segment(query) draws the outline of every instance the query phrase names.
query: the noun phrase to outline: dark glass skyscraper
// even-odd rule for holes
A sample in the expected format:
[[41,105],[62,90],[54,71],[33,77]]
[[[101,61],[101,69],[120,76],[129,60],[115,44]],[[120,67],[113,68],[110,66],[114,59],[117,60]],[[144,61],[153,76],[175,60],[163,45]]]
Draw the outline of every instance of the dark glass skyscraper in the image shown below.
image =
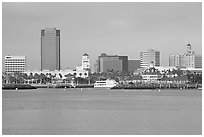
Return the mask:
[[56,70],[60,70],[60,30],[56,30],[56,28],[47,28],[43,30],[41,30],[41,70],[48,70],[52,71]]

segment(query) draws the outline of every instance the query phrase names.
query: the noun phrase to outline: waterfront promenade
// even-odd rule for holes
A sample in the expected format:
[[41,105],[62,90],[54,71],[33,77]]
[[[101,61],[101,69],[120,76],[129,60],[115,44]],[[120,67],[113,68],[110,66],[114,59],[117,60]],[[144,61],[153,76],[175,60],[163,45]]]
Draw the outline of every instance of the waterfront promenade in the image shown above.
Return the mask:
[[86,89],[81,90],[79,89],[37,89],[35,90],[20,90],[16,91],[12,90],[3,90],[2,99],[2,131],[4,135],[19,134],[33,134],[37,135],[42,134],[71,134],[75,135],[90,134],[114,135],[127,134],[145,135],[160,134],[174,135],[180,134],[184,135],[197,134],[201,134],[202,128],[202,91],[194,89],[184,90],[161,90],[160,92],[157,90],[108,90]]

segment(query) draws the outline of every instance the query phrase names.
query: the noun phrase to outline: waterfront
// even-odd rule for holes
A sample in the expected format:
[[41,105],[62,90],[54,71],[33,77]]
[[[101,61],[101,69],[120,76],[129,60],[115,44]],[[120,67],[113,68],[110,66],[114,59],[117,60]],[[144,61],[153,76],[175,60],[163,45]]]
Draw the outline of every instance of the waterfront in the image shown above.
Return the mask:
[[158,90],[123,90],[83,89],[81,92],[81,89],[38,89],[36,90],[20,90],[16,91],[3,90],[2,97],[2,129],[3,134],[81,134],[150,134],[202,134],[202,91],[194,89],[184,90]]

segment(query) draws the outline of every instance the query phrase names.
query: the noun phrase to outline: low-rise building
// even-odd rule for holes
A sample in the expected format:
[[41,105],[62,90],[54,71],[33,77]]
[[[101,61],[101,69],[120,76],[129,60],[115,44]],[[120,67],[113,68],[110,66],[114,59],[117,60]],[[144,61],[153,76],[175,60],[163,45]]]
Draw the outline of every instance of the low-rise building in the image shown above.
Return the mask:
[[158,70],[153,67],[151,68],[149,68],[144,71],[141,75],[144,81],[145,79],[146,82],[151,81],[149,82],[154,82],[160,80],[161,80],[161,79],[163,76]]
[[76,70],[66,69],[68,70],[53,71],[46,70],[42,71],[35,70],[33,71],[29,70],[24,72],[25,73],[28,75],[30,75],[32,72],[33,76],[36,72],[39,76],[42,72],[42,74],[47,75],[52,74],[50,75],[54,75],[57,77],[55,78],[66,79],[66,75],[72,75],[76,77],[87,78],[88,76],[88,71],[80,70],[78,70],[74,71]]
[[26,56],[5,56],[5,72],[7,73],[11,73],[18,72],[16,73],[23,72],[26,70]]

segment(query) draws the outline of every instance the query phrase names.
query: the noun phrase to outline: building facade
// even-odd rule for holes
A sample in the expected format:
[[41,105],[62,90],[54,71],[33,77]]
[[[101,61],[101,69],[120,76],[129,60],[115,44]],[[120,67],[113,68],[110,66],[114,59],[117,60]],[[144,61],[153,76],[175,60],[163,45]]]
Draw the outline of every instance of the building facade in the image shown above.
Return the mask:
[[83,53],[82,60],[82,70],[89,71],[90,71],[90,61],[89,56],[86,52],[84,55]]
[[181,55],[175,54],[171,54],[169,57],[169,66],[172,66],[179,67],[181,63]]
[[195,68],[195,54],[186,54],[185,57],[187,62],[186,63],[186,67],[189,68]]
[[140,68],[140,60],[128,60],[128,72],[133,72],[139,68]]
[[128,56],[124,56],[112,55],[108,55],[104,53],[102,53],[98,58],[95,65],[95,71],[102,73],[103,72],[128,72]]
[[99,58],[99,72],[115,72],[119,71],[117,72],[122,72],[122,60],[121,60],[117,57],[101,57],[103,58]]
[[200,55],[195,55],[195,68],[202,68],[202,56]]
[[60,70],[60,30],[58,30],[55,28],[47,28],[43,30],[41,30],[41,70],[48,70],[52,71],[56,70]]
[[169,66],[172,66],[184,68],[202,68],[202,56],[200,55],[195,54],[194,50],[193,52],[190,44],[187,44],[186,48],[187,50],[185,51],[187,52],[182,55],[170,55],[169,58]]
[[24,56],[5,56],[5,72],[7,73],[14,72],[18,72],[16,73],[20,72],[24,72],[26,69],[26,57]]
[[153,61],[154,66],[160,66],[160,52],[158,51],[152,50],[154,49],[150,49],[146,51],[140,53],[140,66],[143,68],[150,67],[150,65]]
[[181,58],[180,59],[180,63],[179,67],[184,68],[186,68],[187,64],[187,59],[185,54],[184,54],[180,56]]
[[122,72],[126,72],[127,74],[128,70],[128,56],[119,56],[119,59],[122,60]]

